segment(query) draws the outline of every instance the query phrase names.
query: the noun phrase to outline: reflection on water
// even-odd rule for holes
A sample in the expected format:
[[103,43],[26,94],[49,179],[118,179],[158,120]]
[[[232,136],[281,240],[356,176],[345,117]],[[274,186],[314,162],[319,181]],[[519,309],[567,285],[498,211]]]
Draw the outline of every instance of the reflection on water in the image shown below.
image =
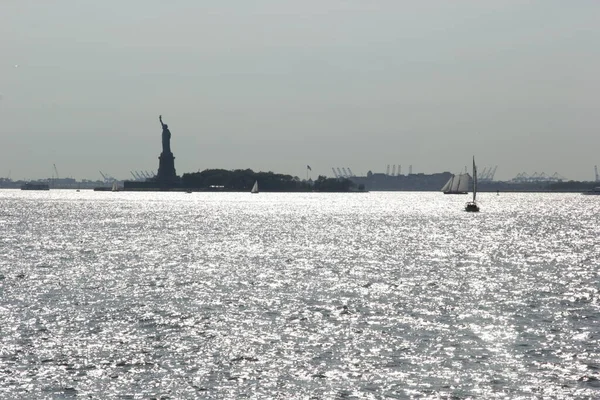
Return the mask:
[[0,344],[0,398],[209,398],[494,398],[588,398],[600,395],[600,306],[598,198],[569,194],[481,194],[481,213],[473,214],[462,211],[466,197],[427,193],[382,193],[348,194],[147,193],[72,191],[28,192],[1,190],[0,195]]

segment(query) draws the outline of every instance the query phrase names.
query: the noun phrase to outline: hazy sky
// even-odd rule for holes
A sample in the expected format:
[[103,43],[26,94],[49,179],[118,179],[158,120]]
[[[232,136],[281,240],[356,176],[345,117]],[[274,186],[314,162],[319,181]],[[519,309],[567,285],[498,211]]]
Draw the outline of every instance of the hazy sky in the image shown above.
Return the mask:
[[475,154],[480,169],[498,164],[497,178],[510,179],[520,172],[556,172],[570,179],[593,179],[593,166],[600,163],[600,0],[483,1],[413,0],[304,0],[300,1],[262,0],[156,0],[98,1],[68,0],[1,0],[0,9],[0,177],[12,172],[12,178],[50,177],[55,162],[61,177],[100,178],[99,169],[118,178],[130,178],[129,170],[157,171],[161,142],[160,113],[171,129],[177,174],[211,168],[269,170],[305,177],[305,165],[311,165],[313,179],[318,174],[332,175],[331,166],[350,167],[355,174],[385,171],[386,164],[401,164],[404,173],[412,163],[414,172],[460,171]]

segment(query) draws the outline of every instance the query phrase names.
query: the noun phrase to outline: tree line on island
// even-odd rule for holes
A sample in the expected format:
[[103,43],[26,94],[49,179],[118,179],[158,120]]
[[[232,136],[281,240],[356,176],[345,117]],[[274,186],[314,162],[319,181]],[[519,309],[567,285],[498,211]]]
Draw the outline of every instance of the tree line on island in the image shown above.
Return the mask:
[[181,180],[182,186],[187,189],[210,190],[239,191],[250,191],[255,181],[259,183],[260,191],[271,192],[310,192],[314,191],[323,192],[342,192],[361,191],[365,189],[363,185],[357,185],[349,179],[341,178],[330,178],[320,175],[315,181],[309,180],[302,180],[296,176],[284,174],[279,174],[271,172],[255,172],[250,169],[227,170],[221,169],[208,169],[200,172],[190,173],[184,173]]

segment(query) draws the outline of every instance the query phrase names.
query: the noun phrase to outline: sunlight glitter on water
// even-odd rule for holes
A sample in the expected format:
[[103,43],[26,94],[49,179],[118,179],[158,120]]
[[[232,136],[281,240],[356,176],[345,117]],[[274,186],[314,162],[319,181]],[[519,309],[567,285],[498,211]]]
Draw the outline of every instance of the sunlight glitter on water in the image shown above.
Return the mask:
[[56,398],[78,396],[202,398],[405,398],[409,397],[502,398],[590,398],[598,394],[600,333],[596,323],[600,313],[598,205],[587,196],[564,194],[482,194],[480,214],[463,213],[464,198],[432,193],[311,194],[179,193],[118,193],[58,191],[43,193],[1,190],[0,213],[4,231],[0,241],[0,314],[2,318],[0,368],[5,384],[0,387],[0,398],[17,394],[19,398]]

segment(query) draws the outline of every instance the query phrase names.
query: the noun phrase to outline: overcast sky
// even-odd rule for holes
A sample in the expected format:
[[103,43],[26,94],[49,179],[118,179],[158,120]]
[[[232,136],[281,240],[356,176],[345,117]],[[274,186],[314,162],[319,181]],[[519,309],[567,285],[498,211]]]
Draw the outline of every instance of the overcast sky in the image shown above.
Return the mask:
[[496,179],[510,179],[520,172],[557,172],[568,179],[593,180],[595,164],[600,164],[600,0],[483,1],[413,0],[312,0],[292,1],[270,0],[125,0],[84,1],[80,0],[1,0],[0,9],[0,177],[12,172],[12,179],[51,176],[54,162],[61,177],[100,178],[99,169],[118,178],[130,178],[129,170],[157,171],[161,142],[160,113],[170,127],[177,174],[211,168],[248,168],[306,176],[306,164],[311,165],[313,179],[319,174],[332,175],[330,167],[350,167],[356,175],[385,171],[387,164],[401,164],[404,173],[412,163],[414,172],[457,172],[476,157],[479,168],[498,165]]

